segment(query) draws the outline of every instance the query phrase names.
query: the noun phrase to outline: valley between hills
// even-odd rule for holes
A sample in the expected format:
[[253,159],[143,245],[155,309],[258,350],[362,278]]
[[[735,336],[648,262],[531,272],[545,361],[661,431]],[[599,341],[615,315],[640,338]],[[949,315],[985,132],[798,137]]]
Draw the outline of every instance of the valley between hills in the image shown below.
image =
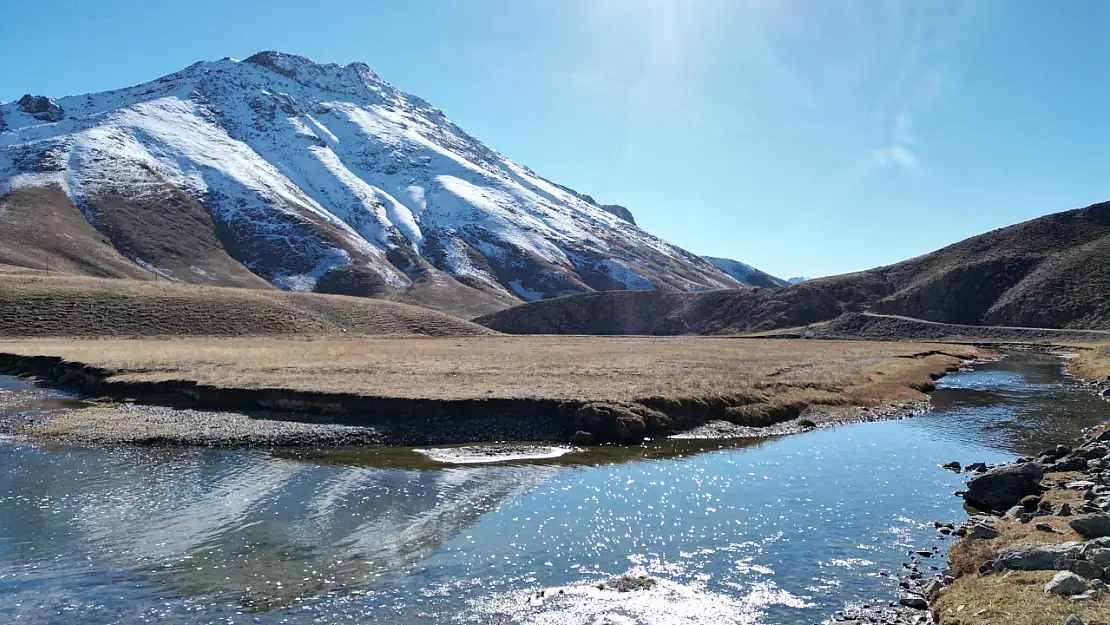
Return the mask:
[[88,395],[212,409],[274,410],[358,426],[356,415],[377,414],[389,422],[424,414],[431,432],[444,414],[499,424],[463,428],[445,439],[465,442],[524,437],[588,443],[628,443],[715,426],[720,437],[737,428],[794,428],[828,417],[848,421],[862,414],[896,416],[903,407],[923,401],[934,377],[992,351],[984,345],[1070,345],[1085,350],[1109,340],[1110,323],[1110,202],[1058,213],[977,236],[917,258],[867,271],[790,283],[737,260],[703,257],[672,245],[636,226],[634,212],[551,181],[488,148],[425,101],[389,85],[363,64],[324,64],[269,50],[247,58],[202,62],[140,86],[60,99],[31,95],[0,106],[0,348],[10,373],[38,375]]
[[[988,510],[992,520],[937,526],[939,540],[961,535],[951,566],[925,581],[923,560],[940,550],[917,549],[892,610],[865,610],[838,620],[856,623],[921,623],[926,609],[938,622],[965,625],[1028,623],[1032,613],[1068,618],[1070,601],[1045,588],[1054,566],[1110,575],[1092,564],[1106,550],[1064,518],[1073,510],[1102,519],[1110,509],[1105,430],[1090,429],[1106,419],[1093,393],[1110,394],[1110,202],[1068,210],[980,235],[916,258],[866,271],[791,283],[737,260],[707,257],[675,246],[637,226],[633,209],[601,202],[515,163],[465,132],[434,106],[385,82],[364,64],[334,65],[269,50],[244,59],[202,62],[136,87],[56,99],[30,95],[0,107],[0,381],[20,391],[0,390],[0,434],[41,445],[248,449],[322,455],[337,465],[393,453],[430,454],[418,468],[436,474],[448,464],[545,461],[573,454],[596,454],[582,465],[601,465],[623,453],[681,459],[696,444],[769,446],[789,434],[841,436],[862,450],[872,442],[844,424],[886,425],[930,412],[965,418],[970,440],[1002,429],[1008,438],[975,448],[1025,457],[973,477],[981,486],[1026,465],[1040,467],[1019,498]],[[1031,419],[1050,411],[1035,402],[1046,396],[1086,407],[1060,428],[1089,428],[1081,445],[1030,456],[1018,417],[979,425],[986,402]],[[1000,574],[1015,543],[1087,541],[1051,567]],[[651,593],[657,580],[630,573],[589,587],[600,592]],[[1081,588],[1083,618],[1097,618],[1110,600],[1095,576]],[[914,455],[929,433],[875,429]],[[457,510],[427,524],[460,529],[473,520]],[[259,599],[261,611],[295,601],[280,590]],[[857,472],[873,476],[899,463],[898,454],[887,448],[881,465]],[[235,600],[256,608],[253,581]],[[947,406],[929,400],[951,373],[960,381],[938,392]],[[931,498],[949,485],[930,473]],[[1059,443],[1048,426],[1033,438]],[[512,494],[480,491],[478,499]]]

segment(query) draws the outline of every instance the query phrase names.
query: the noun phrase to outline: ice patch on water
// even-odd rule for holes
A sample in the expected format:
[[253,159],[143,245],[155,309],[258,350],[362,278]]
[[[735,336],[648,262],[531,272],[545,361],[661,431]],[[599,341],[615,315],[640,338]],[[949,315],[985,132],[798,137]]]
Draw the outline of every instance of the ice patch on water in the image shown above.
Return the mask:
[[413,451],[435,461],[447,464],[482,464],[512,461],[554,459],[578,451],[577,448],[562,446],[518,445],[475,445],[471,446],[440,448],[414,449]]

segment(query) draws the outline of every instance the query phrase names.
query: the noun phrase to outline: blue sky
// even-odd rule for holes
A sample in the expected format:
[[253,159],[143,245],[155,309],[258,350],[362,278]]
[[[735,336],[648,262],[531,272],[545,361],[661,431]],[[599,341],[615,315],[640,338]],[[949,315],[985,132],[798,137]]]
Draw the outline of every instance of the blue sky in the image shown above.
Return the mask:
[[163,2],[55,0],[47,3],[7,2],[0,20],[0,100],[13,100],[27,92],[57,96],[110,89],[150,80],[203,59],[242,58],[262,49],[278,49],[326,62],[364,61],[393,85],[427,99],[482,141],[542,175],[608,202],[628,205],[644,228],[697,253],[733,257],[779,275],[830,275],[896,262],[985,231],[1041,215],[1110,199],[1110,2],[1017,0],[904,1],[886,0],[427,0],[409,3],[266,0]]

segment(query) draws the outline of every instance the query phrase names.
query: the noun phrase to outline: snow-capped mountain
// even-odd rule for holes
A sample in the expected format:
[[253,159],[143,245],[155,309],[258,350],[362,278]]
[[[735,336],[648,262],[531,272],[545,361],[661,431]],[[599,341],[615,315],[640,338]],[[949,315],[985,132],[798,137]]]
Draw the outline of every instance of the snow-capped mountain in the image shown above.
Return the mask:
[[772,287],[785,286],[788,282],[766,273],[748,264],[727,258],[710,257],[706,256],[707,260],[744,286],[757,287]]
[[56,99],[33,95],[0,106],[0,198],[11,199],[32,188],[40,202],[45,190],[56,190],[58,202],[71,203],[121,255],[162,277],[186,282],[243,285],[258,276],[283,289],[389,297],[475,314],[539,298],[597,290],[624,289],[700,290],[738,286],[738,281],[709,262],[641,230],[624,207],[600,205],[589,196],[548,181],[490,149],[450,121],[439,109],[382,81],[366,64],[326,65],[280,52],[262,52],[245,60],[205,61],[151,82],[120,90]]

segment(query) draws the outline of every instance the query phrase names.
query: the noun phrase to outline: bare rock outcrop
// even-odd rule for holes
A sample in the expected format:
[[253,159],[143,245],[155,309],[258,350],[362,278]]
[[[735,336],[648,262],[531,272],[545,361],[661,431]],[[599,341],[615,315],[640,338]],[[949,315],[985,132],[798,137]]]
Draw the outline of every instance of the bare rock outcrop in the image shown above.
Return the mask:
[[24,112],[41,121],[54,122],[60,121],[64,119],[65,113],[64,109],[53,99],[45,96],[36,96],[29,94],[25,94],[18,102],[19,109]]

